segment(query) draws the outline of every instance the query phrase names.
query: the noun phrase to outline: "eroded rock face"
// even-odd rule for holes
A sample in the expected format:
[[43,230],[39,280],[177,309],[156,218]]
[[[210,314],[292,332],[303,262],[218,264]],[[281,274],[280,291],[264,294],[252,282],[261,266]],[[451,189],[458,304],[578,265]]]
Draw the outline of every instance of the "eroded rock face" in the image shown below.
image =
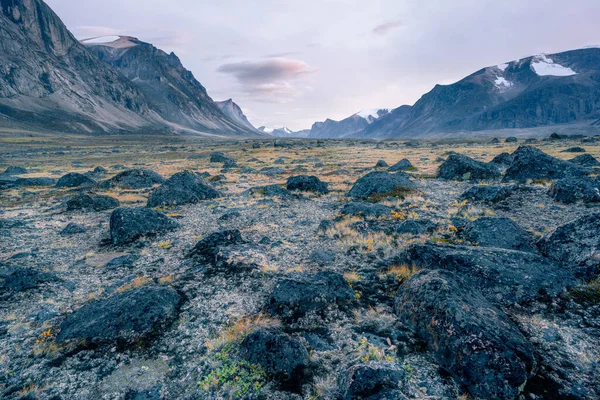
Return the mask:
[[496,166],[478,161],[466,156],[458,154],[450,154],[446,161],[439,167],[438,174],[438,178],[446,180],[456,180],[460,181],[477,180],[485,180],[498,179],[501,175]]
[[329,193],[328,183],[323,182],[315,176],[300,175],[298,176],[294,176],[289,178],[286,185],[288,190],[293,191],[295,190],[307,192],[311,192],[321,194],[325,194]]
[[305,382],[309,366],[309,355],[305,347],[297,340],[283,333],[274,331],[261,330],[249,334],[242,342],[240,350],[240,356],[247,361],[253,364],[260,365],[265,371],[267,376],[280,382],[285,389],[292,390],[299,390],[301,385]]
[[138,189],[151,187],[157,184],[161,184],[165,182],[164,178],[158,174],[150,170],[144,169],[129,169],[118,174],[112,178],[99,184],[103,188],[117,187],[129,189]]
[[504,179],[506,181],[513,181],[524,182],[530,179],[558,179],[578,177],[588,175],[590,171],[585,168],[575,164],[553,157],[534,147],[528,146],[521,146],[512,154],[513,158],[513,162],[506,172]]
[[400,192],[407,193],[416,190],[417,186],[406,173],[398,173],[392,174],[385,172],[378,171],[376,172],[372,172],[358,179],[348,194],[348,196],[357,199],[361,199],[365,200],[374,195],[379,195],[394,194],[394,192]]
[[330,272],[320,272],[313,275],[301,275],[286,277],[279,280],[276,284],[270,296],[268,305],[270,313],[286,318],[295,318],[303,315],[310,311],[317,311],[334,306],[344,306],[350,303],[354,300],[354,293],[341,274]]
[[60,343],[72,340],[84,340],[90,343],[112,343],[123,344],[148,337],[159,332],[163,328],[175,319],[181,299],[178,293],[170,287],[150,285],[118,293],[108,298],[91,302],[78,309],[67,317],[60,326],[60,331],[56,339]]
[[464,283],[459,277],[450,271],[434,270],[417,273],[402,286],[396,296],[395,310],[401,321],[411,327],[428,346],[437,361],[452,374],[457,381],[466,386],[471,394],[478,398],[514,400],[522,391],[528,379],[534,371],[536,364],[531,345],[505,314],[494,306],[469,285]]
[[600,244],[600,213],[589,214],[557,228],[552,232],[542,238],[537,244],[542,254],[554,260],[565,264],[572,267],[588,263],[597,263],[599,259],[598,255],[598,251]]
[[142,236],[159,234],[157,233],[174,230],[179,227],[178,223],[170,219],[162,213],[151,209],[141,208],[119,208],[113,211],[110,220],[110,231],[112,243],[118,245],[127,243],[133,241]]
[[484,247],[492,247],[529,252],[537,252],[534,242],[533,235],[525,230],[509,218],[483,217],[469,223],[464,229],[463,236],[472,243]]
[[555,296],[563,291],[567,287],[575,285],[578,281],[568,269],[534,253],[493,248],[439,245],[427,243],[411,245],[394,263],[414,265],[418,268],[432,270],[441,269],[454,272],[467,282],[471,288],[478,290],[492,303],[503,305],[525,302],[538,298],[543,294]]
[[147,203],[148,207],[172,206],[177,205],[198,203],[199,201],[223,197],[222,193],[214,188],[203,178],[194,172],[188,171],[182,171],[174,175],[151,193]]

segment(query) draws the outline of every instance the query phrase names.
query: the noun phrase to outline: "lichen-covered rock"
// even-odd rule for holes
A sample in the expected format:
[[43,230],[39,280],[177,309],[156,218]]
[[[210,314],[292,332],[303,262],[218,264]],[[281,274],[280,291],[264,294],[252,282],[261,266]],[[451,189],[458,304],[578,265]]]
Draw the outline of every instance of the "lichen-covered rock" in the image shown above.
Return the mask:
[[118,208],[112,212],[110,220],[110,228],[111,240],[113,244],[123,244],[133,241],[142,236],[153,235],[162,232],[173,230],[179,227],[178,223],[172,220],[162,213],[148,208],[140,208]]
[[536,363],[531,345],[506,315],[489,302],[470,285],[464,282],[452,272],[440,270],[419,272],[402,285],[396,296],[395,310],[401,322],[409,326],[426,344],[436,360],[453,375],[455,379],[466,387],[475,398],[509,400],[513,400],[519,396],[536,367]]
[[499,186],[489,186],[473,186],[461,195],[461,199],[473,201],[479,201],[495,203],[506,199],[510,194],[507,188]]
[[67,211],[82,210],[87,210],[102,211],[117,208],[120,204],[118,200],[109,196],[101,195],[93,195],[82,193],[78,194],[70,199],[66,202]]
[[363,202],[354,202],[345,205],[342,209],[341,212],[342,215],[355,215],[369,217],[387,217],[391,216],[392,209],[386,206],[378,204]]
[[[384,391],[393,390],[398,391],[396,396],[403,396],[400,390],[404,386],[407,375],[406,371],[396,362],[382,361],[372,361],[363,363],[356,364],[347,369],[341,376],[339,380],[339,385],[341,393],[341,398],[345,400],[352,400],[370,398]],[[404,397],[395,397],[399,399]]]
[[380,160],[376,163],[375,168],[388,168],[389,166],[389,164],[384,160]]
[[599,161],[594,157],[590,154],[585,153],[587,154],[582,154],[573,158],[568,161],[570,162],[579,165],[583,167],[596,167],[600,166],[600,161]]
[[446,180],[456,180],[460,181],[479,180],[485,180],[498,179],[501,175],[496,166],[478,161],[466,156],[458,154],[450,154],[446,161],[439,167],[438,174],[438,178]]
[[259,330],[246,336],[240,346],[240,356],[245,360],[252,364],[259,365],[266,371],[267,376],[280,382],[283,388],[292,391],[297,391],[305,381],[309,371],[308,370],[310,364],[308,351],[299,341],[283,333],[274,331],[264,330]]
[[329,193],[328,183],[323,182],[315,176],[300,175],[288,178],[286,185],[287,189],[291,191],[298,190],[298,191],[311,192],[321,194],[325,194]]
[[83,174],[77,173],[68,173],[60,178],[56,184],[56,187],[59,188],[82,187],[88,187],[97,185],[97,181]]
[[104,343],[127,344],[157,334],[176,318],[181,299],[179,294],[172,288],[164,286],[149,285],[117,293],[112,296],[98,301],[92,301],[70,314],[60,325],[60,331],[56,338],[57,342],[61,343],[71,340],[85,340],[88,344]]
[[354,300],[354,293],[342,275],[331,272],[320,272],[313,275],[295,275],[282,278],[276,283],[274,288],[270,295],[268,307],[270,313],[289,319],[294,319],[303,315],[310,311],[317,311],[336,306],[346,306]]
[[165,182],[164,178],[158,174],[150,170],[144,169],[130,169],[121,172],[112,178],[101,183],[100,186],[104,188],[118,187],[128,189],[138,189],[151,187],[157,184],[161,184]]
[[553,157],[534,147],[528,146],[521,146],[512,154],[513,158],[513,162],[506,172],[504,179],[506,181],[512,181],[524,182],[530,179],[550,179],[550,180],[584,176],[589,174],[589,170],[578,165]]
[[348,196],[352,198],[365,200],[375,195],[385,195],[389,194],[390,196],[407,194],[415,191],[417,187],[407,174],[401,172],[392,174],[381,171],[376,171],[359,178],[349,192]]
[[592,179],[584,178],[566,178],[554,182],[548,193],[550,197],[557,201],[568,204],[575,203],[580,201],[584,203],[596,203],[600,202],[600,182]]
[[388,171],[391,172],[405,171],[415,169],[415,168],[411,162],[407,159],[403,159],[398,162],[390,167],[389,167]]
[[505,152],[500,154],[493,158],[490,162],[491,164],[495,164],[497,166],[503,167],[507,167],[511,165],[513,161],[513,157],[510,154]]
[[210,162],[213,163],[221,163],[232,162],[232,160],[235,164],[235,160],[232,157],[228,156],[221,152],[215,152],[210,155]]
[[410,245],[404,253],[390,261],[388,264],[400,264],[414,265],[418,268],[431,270],[440,269],[451,271],[463,278],[472,288],[478,290],[491,302],[502,305],[509,305],[533,300],[543,295],[556,296],[566,288],[579,282],[568,269],[537,254],[526,252],[492,248],[440,245],[430,243]]
[[31,268],[24,268],[20,267],[16,268],[4,267],[6,268],[0,268],[0,294],[5,295],[11,292],[18,292],[33,289],[45,283],[58,281],[58,278],[53,274],[45,272],[41,272]]
[[81,233],[85,233],[88,229],[84,226],[80,224],[74,223],[70,223],[60,232],[61,236],[69,236]]
[[509,218],[483,217],[469,223],[465,228],[463,234],[466,239],[472,243],[484,247],[493,247],[530,252],[537,252],[534,241],[533,235],[525,230]]
[[206,180],[196,173],[189,171],[183,171],[175,174],[159,187],[151,193],[147,203],[147,207],[172,206],[186,204],[192,204],[204,200],[219,198],[223,196],[221,192],[212,187]]
[[10,166],[5,170],[4,174],[11,175],[18,175],[27,174],[28,172],[26,168],[21,166]]

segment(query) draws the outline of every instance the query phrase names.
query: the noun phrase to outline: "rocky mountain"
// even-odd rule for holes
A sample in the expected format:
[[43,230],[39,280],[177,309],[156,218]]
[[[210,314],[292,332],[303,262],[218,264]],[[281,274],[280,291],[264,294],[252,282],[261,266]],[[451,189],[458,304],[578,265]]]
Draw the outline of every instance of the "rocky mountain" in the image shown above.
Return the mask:
[[250,122],[244,114],[241,108],[231,99],[224,101],[220,101],[214,102],[217,106],[229,119],[234,121],[241,125],[245,126],[253,130],[257,129],[250,123]]
[[550,55],[538,55],[482,69],[452,85],[436,85],[433,90],[426,94],[412,107],[402,106],[367,127],[357,136],[378,138],[435,136],[440,133],[455,133],[463,131],[477,131],[495,129],[530,128],[542,126],[577,123],[586,124],[600,124],[600,48],[586,48]]
[[356,136],[361,132],[365,130],[369,125],[388,113],[388,109],[381,109],[379,110],[370,110],[357,113],[343,120],[339,121],[328,119],[323,122],[316,122],[312,127],[308,136],[311,138],[333,138],[352,137]]
[[[41,0],[0,0],[0,126],[79,133],[178,132],[227,135],[252,134],[256,132],[228,118],[214,103],[205,90],[183,66],[174,54],[167,54],[146,43],[130,38],[113,38],[112,43],[97,43],[103,40],[90,40],[87,47],[76,40],[56,14]],[[102,55],[105,62],[98,59],[97,55]]]
[[271,136],[286,138],[292,138],[290,137],[300,138],[304,138],[308,137],[310,130],[293,131],[287,127],[277,128],[269,128],[264,126],[260,126],[258,130]]

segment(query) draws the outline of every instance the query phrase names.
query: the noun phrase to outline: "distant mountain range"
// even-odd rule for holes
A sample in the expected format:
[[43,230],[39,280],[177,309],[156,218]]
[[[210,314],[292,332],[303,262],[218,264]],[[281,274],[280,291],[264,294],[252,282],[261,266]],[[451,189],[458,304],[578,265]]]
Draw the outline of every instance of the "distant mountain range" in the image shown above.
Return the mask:
[[168,132],[223,136],[241,135],[245,136],[260,135],[243,117],[229,114],[226,106],[217,104],[210,98],[205,89],[183,65],[175,54],[168,54],[149,44],[130,37],[116,37],[96,38],[80,42],[75,39],[55,13],[41,0],[0,0],[0,126],[79,133],[163,133]]
[[271,136],[283,138],[293,138],[291,137],[300,138],[305,138],[309,136],[310,130],[293,131],[286,127],[278,128],[270,128],[262,126],[257,129],[261,132],[267,134]]

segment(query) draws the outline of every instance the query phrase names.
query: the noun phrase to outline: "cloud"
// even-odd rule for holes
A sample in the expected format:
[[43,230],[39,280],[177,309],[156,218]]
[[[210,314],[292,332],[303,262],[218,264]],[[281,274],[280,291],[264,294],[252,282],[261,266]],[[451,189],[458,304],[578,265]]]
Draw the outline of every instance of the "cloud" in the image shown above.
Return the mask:
[[80,39],[85,39],[97,37],[118,35],[122,33],[120,30],[108,27],[100,26],[78,26],[73,29],[75,36]]
[[221,65],[218,69],[219,72],[233,75],[241,84],[267,84],[289,79],[293,79],[303,74],[311,72],[310,66],[303,61],[299,60],[284,58],[271,58],[266,60],[254,61],[246,61]]
[[400,27],[403,26],[402,22],[399,20],[392,20],[383,23],[377,26],[372,30],[374,34],[379,35],[385,35],[391,31],[392,30]]

